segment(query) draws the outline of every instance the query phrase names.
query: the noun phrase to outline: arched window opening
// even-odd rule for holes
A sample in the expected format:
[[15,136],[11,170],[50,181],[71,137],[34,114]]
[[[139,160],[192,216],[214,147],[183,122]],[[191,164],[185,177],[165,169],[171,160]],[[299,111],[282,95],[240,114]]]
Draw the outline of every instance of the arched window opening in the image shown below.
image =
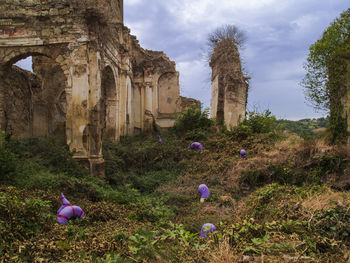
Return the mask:
[[38,54],[23,54],[12,60],[9,66],[1,68],[3,76],[0,81],[0,92],[3,102],[1,107],[2,115],[2,129],[8,133],[16,137],[25,137],[51,134],[58,135],[65,135],[66,110],[66,98],[65,94],[66,82],[66,78],[60,66],[52,59],[46,56]]

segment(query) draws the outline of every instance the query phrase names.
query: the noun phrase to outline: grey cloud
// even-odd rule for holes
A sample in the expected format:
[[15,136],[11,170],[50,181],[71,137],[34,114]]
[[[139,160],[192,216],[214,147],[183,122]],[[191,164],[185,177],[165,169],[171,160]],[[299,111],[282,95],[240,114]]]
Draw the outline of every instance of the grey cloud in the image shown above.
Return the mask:
[[251,84],[251,89],[248,99],[250,105],[258,104],[269,107],[276,116],[287,118],[300,118],[318,116],[313,109],[306,105],[302,88],[298,85],[303,76],[302,63],[306,60],[309,46],[319,38],[326,27],[344,10],[348,7],[348,0],[284,0],[274,1],[274,4],[267,4],[260,8],[253,7],[249,9],[245,6],[234,1],[203,1],[203,11],[191,13],[186,9],[191,2],[180,0],[175,2],[159,0],[147,0],[129,5],[125,1],[125,22],[133,29],[133,25],[137,25],[138,37],[142,46],[149,49],[162,50],[173,60],[177,63],[177,67],[180,72],[181,95],[191,96],[202,101],[206,107],[210,106],[210,85],[207,80],[210,75],[210,70],[206,62],[200,60],[205,44],[207,34],[215,28],[224,24],[235,24],[247,33],[248,38],[245,49],[241,51],[245,66],[252,77]]

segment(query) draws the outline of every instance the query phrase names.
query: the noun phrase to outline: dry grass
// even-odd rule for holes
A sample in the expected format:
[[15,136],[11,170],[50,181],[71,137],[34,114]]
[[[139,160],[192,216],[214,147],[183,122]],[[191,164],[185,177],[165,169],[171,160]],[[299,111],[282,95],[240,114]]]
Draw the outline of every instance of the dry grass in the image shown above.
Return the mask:
[[302,205],[305,209],[313,211],[325,209],[329,209],[335,207],[337,204],[347,206],[350,204],[350,193],[348,192],[335,192],[330,189],[328,189],[325,193],[317,194],[312,196],[308,198],[302,202]]
[[229,244],[228,240],[225,240],[219,244],[217,250],[212,250],[208,257],[209,259],[209,261],[207,262],[214,263],[225,263],[240,262],[242,258],[242,254],[234,255],[233,251]]

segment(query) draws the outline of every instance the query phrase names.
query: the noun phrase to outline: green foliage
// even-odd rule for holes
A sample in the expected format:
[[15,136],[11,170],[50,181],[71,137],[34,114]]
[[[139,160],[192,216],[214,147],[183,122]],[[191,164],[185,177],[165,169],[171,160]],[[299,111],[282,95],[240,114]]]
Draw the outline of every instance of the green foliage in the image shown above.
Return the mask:
[[45,230],[48,230],[53,222],[53,217],[50,211],[51,205],[49,201],[45,201],[39,198],[25,198],[21,197],[22,193],[14,187],[8,187],[5,192],[0,192],[0,255],[2,254],[2,250],[16,240],[24,240]]
[[201,108],[192,105],[182,112],[176,117],[175,124],[173,128],[177,134],[181,135],[187,132],[192,132],[192,133],[202,129],[207,129],[213,125],[213,121],[209,118],[209,109],[205,109],[204,111],[201,111]]
[[189,147],[178,143],[175,136],[170,135],[163,137],[163,144],[158,143],[157,139],[153,137],[149,140],[145,140],[145,138],[137,136],[133,138],[123,138],[119,143],[115,143],[106,141],[103,145],[103,153],[105,160],[105,165],[106,169],[105,173],[106,177],[110,184],[118,187],[127,184],[143,193],[153,193],[155,189],[164,184],[173,182],[182,172],[184,168],[179,162],[183,157],[183,152],[178,148]]
[[[310,46],[310,51],[305,68],[307,73],[302,83],[306,91],[306,96],[315,107],[321,109],[329,109],[329,97],[330,93],[329,80],[329,72],[328,72],[330,64],[334,57],[339,46],[344,44],[344,41],[349,37],[350,13],[350,8],[341,14],[323,33],[323,37]],[[342,72],[338,72],[339,76]]]
[[253,135],[252,128],[248,125],[246,125],[242,123],[243,124],[241,124],[233,128],[232,131],[228,132],[227,133],[236,139],[240,141],[245,140],[249,138]]
[[[104,155],[106,162],[107,180],[103,181],[88,174],[81,176],[79,167],[73,168],[71,177],[66,166],[70,161],[71,156],[66,154],[67,147],[61,148],[59,142],[53,142],[51,148],[59,153],[44,154],[48,149],[40,143],[50,143],[45,139],[8,140],[1,145],[17,160],[9,178],[3,183],[25,188],[13,195],[7,190],[0,194],[0,208],[7,206],[17,210],[13,213],[12,228],[14,235],[7,235],[12,239],[2,243],[2,249],[5,260],[10,262],[59,261],[79,262],[83,260],[93,262],[207,262],[212,255],[221,255],[223,245],[229,240],[227,250],[238,262],[238,254],[264,254],[266,261],[270,260],[269,256],[282,254],[295,255],[309,255],[312,259],[327,256],[337,256],[343,246],[349,246],[349,218],[347,207],[341,204],[319,211],[306,211],[303,207],[303,200],[328,189],[322,185],[323,179],[332,174],[341,174],[347,161],[338,153],[313,154],[312,148],[297,150],[292,147],[291,159],[286,160],[290,145],[283,149],[275,148],[271,139],[267,143],[265,138],[272,138],[278,129],[273,116],[266,112],[260,115],[252,114],[251,120],[239,126],[242,141],[232,140],[232,134],[216,134],[213,129],[199,129],[207,136],[205,151],[195,153],[189,149],[189,142],[172,132],[161,134],[163,144],[158,143],[156,136],[146,135],[122,138],[118,143],[104,142]],[[70,221],[66,226],[55,224],[54,214],[59,205],[59,195],[61,191],[73,202],[83,208],[86,213],[86,219]],[[219,228],[208,240],[199,237],[200,226],[206,222],[211,222]],[[196,188],[200,182],[206,182],[210,187],[211,195],[204,204],[199,203],[199,195]],[[0,231],[5,236],[11,232],[8,221],[8,213],[0,213]],[[240,183],[250,185],[252,192],[249,197],[239,190],[235,192],[240,171],[244,170]],[[258,156],[267,149],[277,154],[279,150],[284,156],[271,162]],[[247,160],[237,162],[241,146],[250,151]],[[221,196],[236,197],[242,201],[242,206],[233,200],[223,203]],[[55,159],[67,163],[58,168],[55,163]],[[273,129],[265,129],[270,121],[275,125]],[[184,135],[195,136],[196,132],[188,131]],[[52,200],[46,207],[43,200]],[[26,210],[30,206],[35,216]],[[25,217],[27,222],[20,221],[20,217]],[[265,186],[254,191],[253,187]],[[238,169],[241,163],[245,169]],[[278,182],[267,186],[268,182]],[[238,213],[234,217],[229,213]]]
[[139,221],[147,222],[147,221],[155,223],[156,222],[165,223],[169,220],[174,217],[174,212],[172,208],[166,205],[165,204],[163,199],[158,197],[158,198],[150,196],[143,196],[138,199],[134,205],[136,207],[136,211],[133,212],[131,216],[132,219]]
[[2,183],[10,181],[12,177],[16,174],[21,172],[20,163],[20,161],[17,155],[9,149],[8,145],[8,141],[6,140],[6,136],[5,132],[2,132],[1,134],[0,143],[1,141],[0,148],[0,183]]
[[316,231],[329,238],[334,239],[339,241],[350,242],[350,214],[349,209],[341,205],[337,204],[336,207],[318,212],[312,221]]
[[276,164],[265,168],[252,169],[247,171],[243,171],[240,179],[240,183],[252,187],[250,188],[260,187],[272,183],[284,184],[301,186],[306,185],[321,184],[329,175],[340,173],[344,167],[345,163],[342,156],[338,155],[325,154],[323,155],[316,155],[311,159],[308,167],[303,169],[293,162]]
[[33,137],[20,139],[16,139],[12,138],[8,144],[8,148],[15,154],[19,156],[19,158],[28,160],[31,162],[31,166],[38,166],[45,167],[45,170],[54,173],[63,173],[75,177],[83,177],[87,175],[88,171],[80,166],[76,160],[72,158],[72,154],[69,150],[64,137],[54,136],[44,136],[42,137]]
[[274,132],[277,126],[276,120],[276,116],[270,115],[272,114],[269,110],[265,110],[265,112],[261,113],[253,112],[249,112],[247,118],[243,121],[243,125],[247,125],[247,126],[251,127],[253,133],[265,133]]
[[297,121],[287,120],[281,119],[277,120],[278,125],[280,125],[282,130],[288,130],[291,132],[295,133],[301,137],[308,140],[316,138],[316,136],[320,133],[318,132],[314,132],[315,129],[322,128],[327,128],[329,124],[329,117],[325,118],[321,117],[323,118],[313,119],[302,119]]
[[94,258],[92,262],[95,263],[130,263],[135,262],[131,259],[126,259],[123,257],[118,253],[111,253],[109,254],[104,258],[98,257]]
[[313,104],[316,109],[326,110],[330,110],[330,122],[331,140],[333,143],[343,141],[347,134],[346,118],[343,111],[344,111],[341,99],[345,94],[346,90],[345,85],[348,59],[350,52],[350,9],[346,9],[323,33],[322,38],[310,46],[310,51],[305,68],[307,72],[301,84],[304,88],[307,99]]
[[262,113],[253,111],[249,112],[247,118],[241,122],[238,126],[234,127],[228,134],[233,136],[236,140],[244,140],[252,137],[253,134],[268,134],[273,137],[277,137],[278,128],[278,124],[275,116],[268,110],[266,110]]
[[139,259],[155,259],[157,255],[158,256],[160,255],[158,251],[159,250],[158,241],[160,240],[153,238],[156,236],[156,232],[152,231],[148,229],[139,229],[134,235],[129,237],[130,242],[129,242],[128,246],[133,255],[134,258]]

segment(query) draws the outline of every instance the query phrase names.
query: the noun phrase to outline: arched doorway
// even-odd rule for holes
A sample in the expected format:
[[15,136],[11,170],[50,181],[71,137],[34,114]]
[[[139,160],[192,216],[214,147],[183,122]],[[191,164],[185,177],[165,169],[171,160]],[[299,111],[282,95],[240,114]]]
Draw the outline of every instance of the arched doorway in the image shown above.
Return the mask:
[[[37,53],[27,53],[18,55],[6,64],[0,67],[2,77],[0,79],[0,95],[2,99],[1,108],[1,129],[16,137],[25,137],[51,134],[58,135],[65,135],[66,113],[66,77],[59,64],[49,57],[43,54]],[[28,57],[32,57],[32,70],[25,70],[15,65],[18,61]]]
[[102,72],[101,87],[101,115],[100,117],[102,133],[102,139],[116,140],[117,126],[117,116],[118,118],[117,111],[117,88],[113,71],[111,67],[107,65]]

